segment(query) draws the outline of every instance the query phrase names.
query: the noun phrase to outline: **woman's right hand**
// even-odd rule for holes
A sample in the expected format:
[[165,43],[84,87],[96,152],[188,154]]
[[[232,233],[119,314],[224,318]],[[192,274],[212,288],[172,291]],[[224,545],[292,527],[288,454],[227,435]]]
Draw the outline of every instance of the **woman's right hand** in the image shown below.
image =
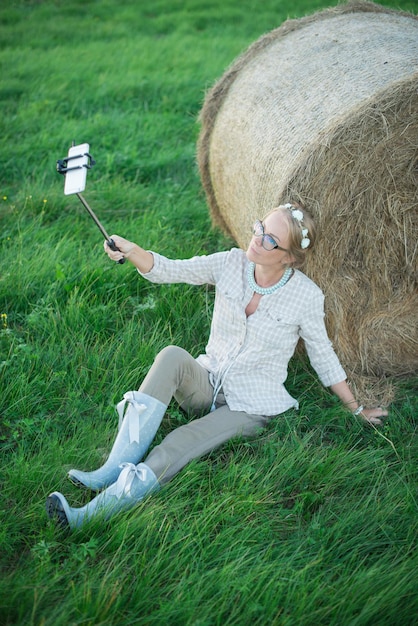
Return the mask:
[[154,258],[152,253],[145,250],[133,242],[117,235],[112,235],[111,238],[118,250],[112,250],[109,246],[107,241],[104,242],[104,249],[110,259],[116,262],[120,261],[122,258],[126,258],[132,262],[133,264],[141,273],[146,274],[151,270],[154,264]]
[[118,250],[112,250],[108,244],[107,240],[104,241],[104,250],[108,255],[110,259],[117,262],[124,258],[128,258],[130,254],[137,245],[117,235],[112,235],[111,238],[115,245]]

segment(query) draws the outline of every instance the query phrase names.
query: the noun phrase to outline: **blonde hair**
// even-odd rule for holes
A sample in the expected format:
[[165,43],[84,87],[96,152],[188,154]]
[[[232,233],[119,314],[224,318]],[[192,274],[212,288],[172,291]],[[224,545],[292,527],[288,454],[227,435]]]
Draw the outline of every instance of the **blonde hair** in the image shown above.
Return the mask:
[[[289,203],[284,205],[280,205],[271,210],[263,219],[264,220],[269,215],[277,211],[281,211],[286,216],[289,227],[289,241],[288,252],[295,260],[289,263],[289,267],[299,268],[304,264],[307,253],[313,248],[316,237],[316,227],[312,216],[307,209],[298,203]],[[291,212],[295,210],[301,211],[304,217],[300,220],[295,218]],[[302,248],[302,240],[304,240],[306,247]],[[306,240],[310,241],[306,246]],[[303,234],[307,231],[307,235]]]

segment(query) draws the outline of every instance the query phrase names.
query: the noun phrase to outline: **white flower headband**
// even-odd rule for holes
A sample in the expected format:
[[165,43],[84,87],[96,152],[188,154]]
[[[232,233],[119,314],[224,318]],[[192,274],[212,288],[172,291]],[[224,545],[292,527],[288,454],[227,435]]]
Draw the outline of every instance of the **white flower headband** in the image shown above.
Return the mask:
[[301,209],[295,208],[292,204],[288,203],[284,205],[284,207],[291,210],[292,217],[298,221],[301,227],[302,236],[301,243],[301,248],[305,249],[310,245],[310,240],[308,237],[308,229],[303,227],[303,223],[304,215]]

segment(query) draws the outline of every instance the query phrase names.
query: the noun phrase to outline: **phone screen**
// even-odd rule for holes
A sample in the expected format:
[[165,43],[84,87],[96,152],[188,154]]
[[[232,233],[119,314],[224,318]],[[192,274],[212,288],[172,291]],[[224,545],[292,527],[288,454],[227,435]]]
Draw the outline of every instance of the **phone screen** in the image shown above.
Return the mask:
[[88,154],[89,150],[89,144],[85,143],[69,148],[67,167],[70,168],[65,174],[65,179],[64,194],[67,195],[83,192],[86,186],[87,170],[88,172],[87,166],[89,162],[89,158]]

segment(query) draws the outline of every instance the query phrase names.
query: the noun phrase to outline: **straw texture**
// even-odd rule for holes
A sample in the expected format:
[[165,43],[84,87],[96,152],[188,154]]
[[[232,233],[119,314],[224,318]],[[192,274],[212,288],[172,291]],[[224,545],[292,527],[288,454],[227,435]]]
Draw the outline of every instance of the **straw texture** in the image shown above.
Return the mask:
[[244,248],[248,245],[253,221],[281,202],[300,201],[312,211],[319,228],[318,241],[304,269],[324,290],[327,304],[328,330],[342,362],[350,373],[367,377],[409,374],[417,369],[417,291],[416,286],[417,234],[418,109],[418,18],[407,13],[391,10],[372,3],[355,1],[299,20],[289,20],[257,41],[237,59],[208,93],[200,115],[201,129],[198,144],[198,164],[213,219]]

